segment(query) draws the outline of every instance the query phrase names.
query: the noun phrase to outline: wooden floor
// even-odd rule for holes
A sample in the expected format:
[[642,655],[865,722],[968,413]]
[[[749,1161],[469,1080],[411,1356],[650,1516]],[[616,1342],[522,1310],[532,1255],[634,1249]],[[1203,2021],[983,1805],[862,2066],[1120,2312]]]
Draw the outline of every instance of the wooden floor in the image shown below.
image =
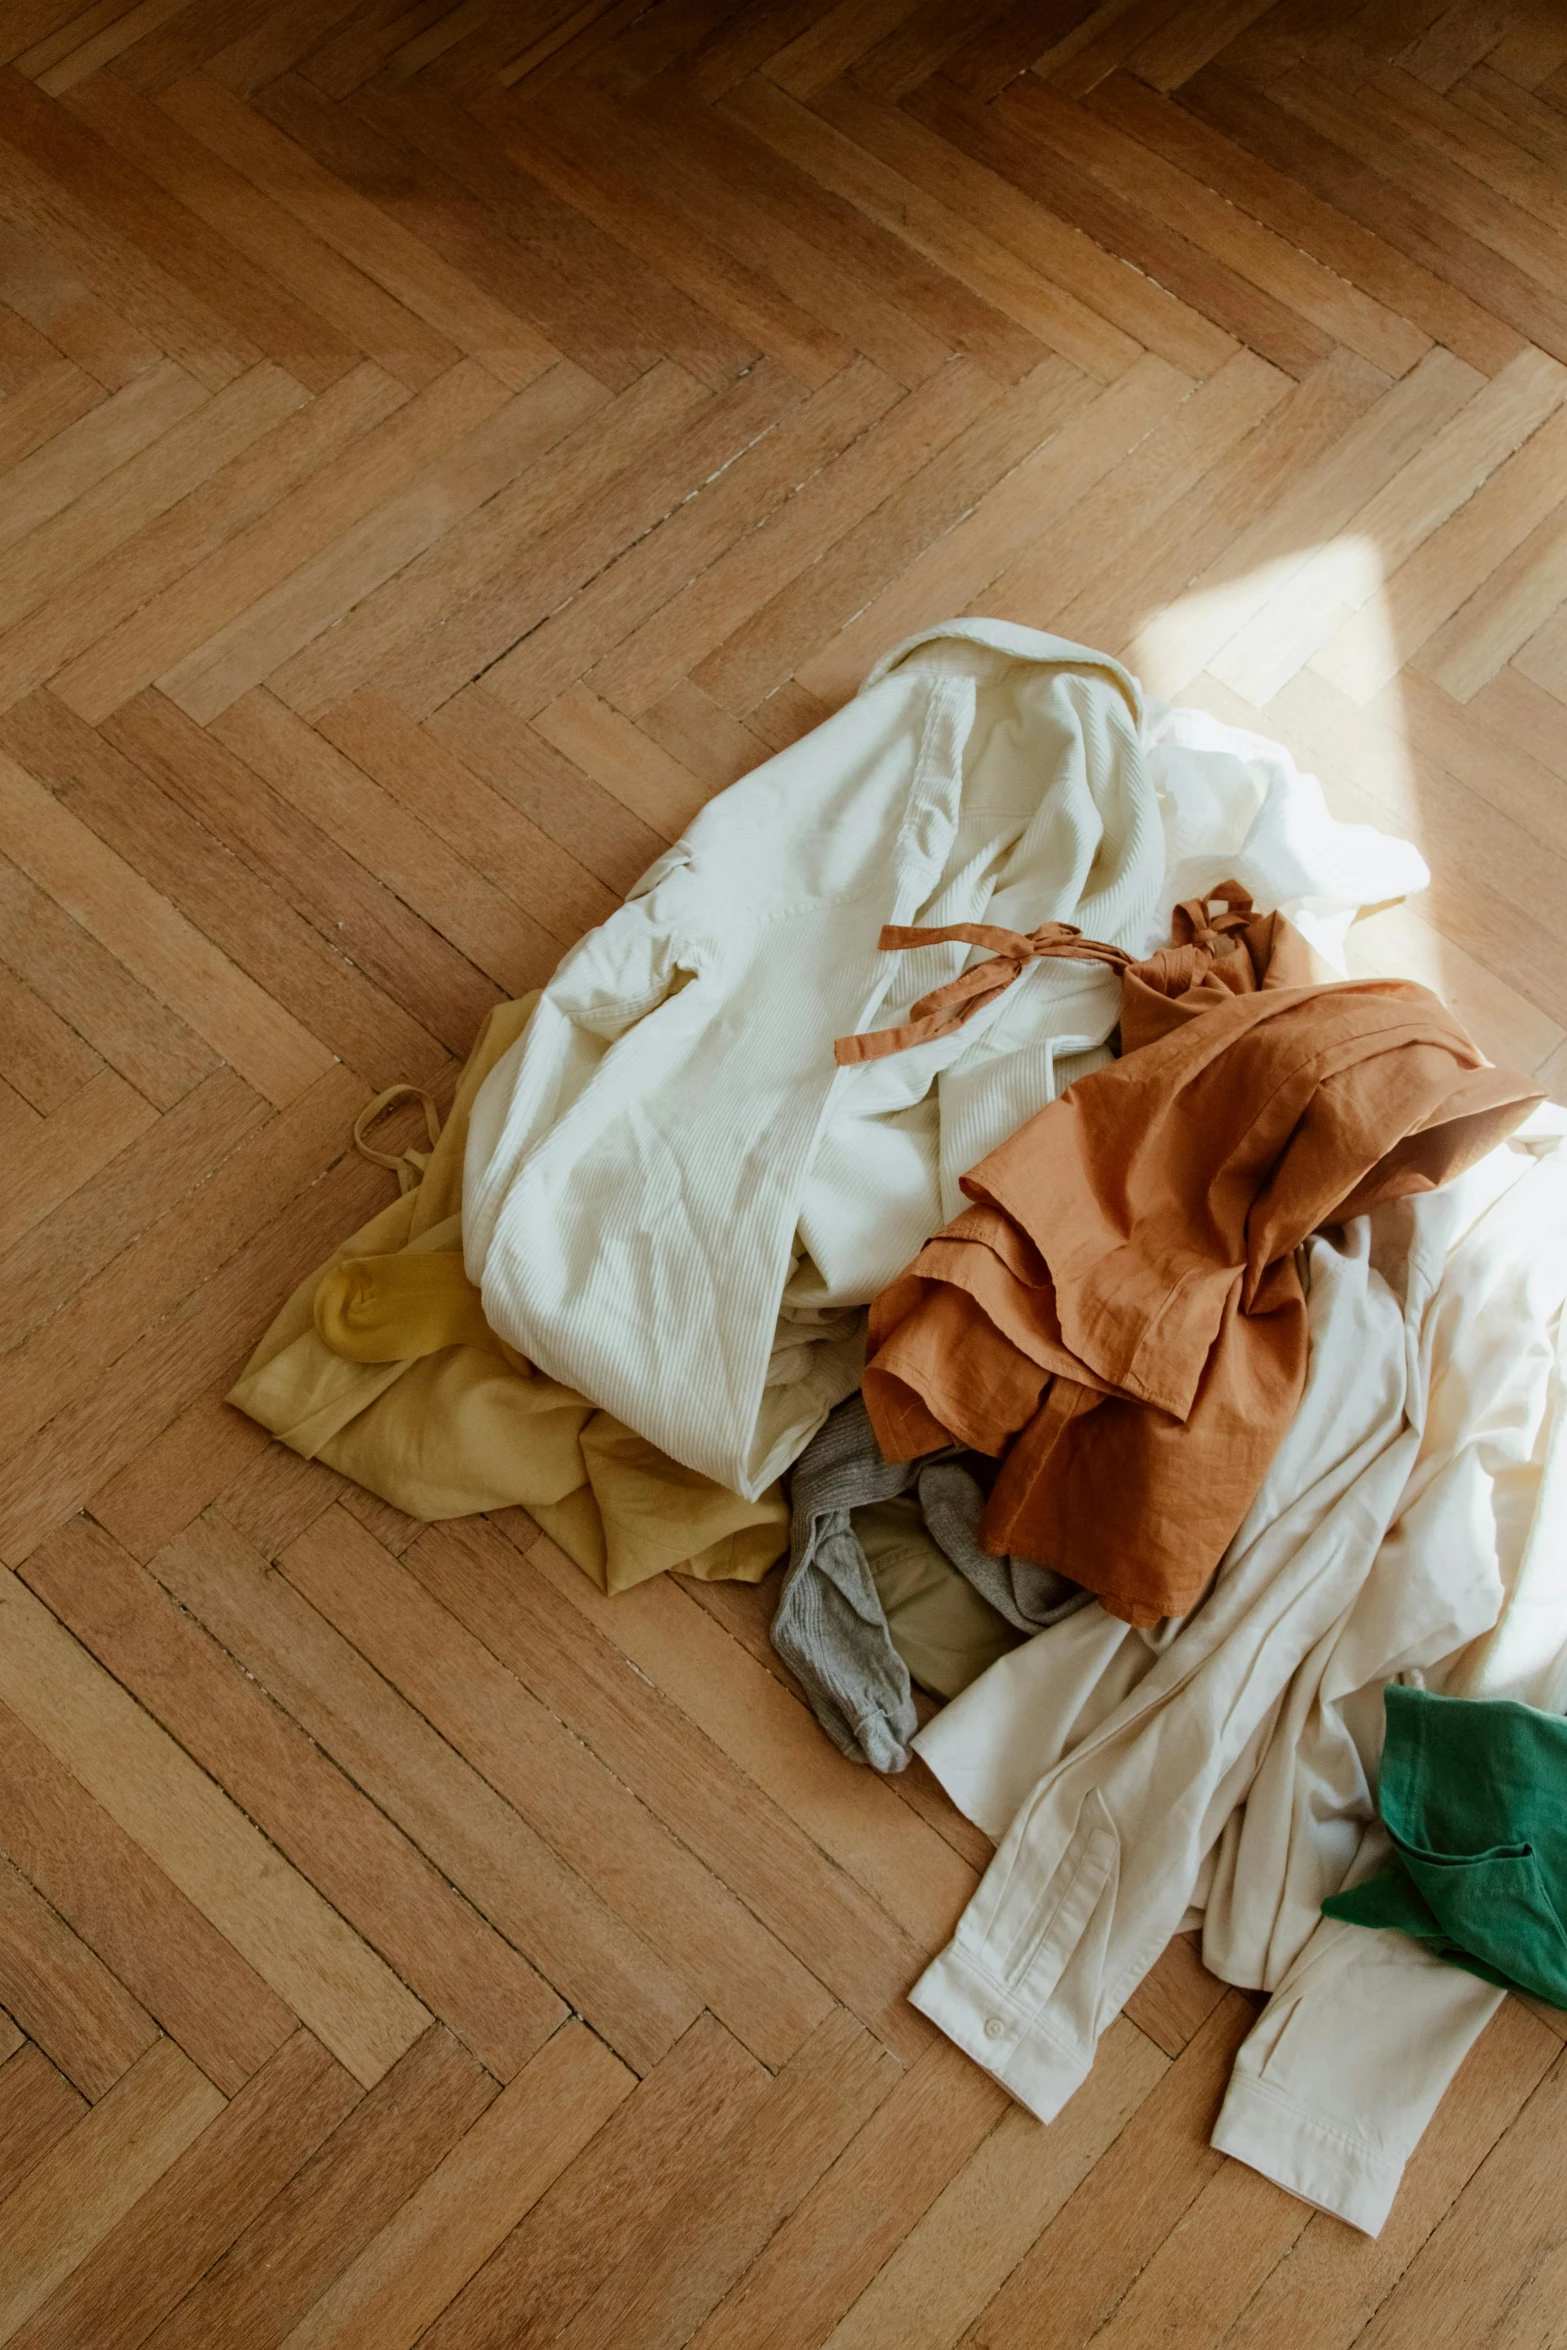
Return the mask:
[[1430,896],[1361,926],[1357,957],[1442,985],[1493,1053],[1567,1083],[1567,18],[1553,0],[840,0],[4,0],[0,28],[0,1413],[0,2339],[35,2350],[522,2350],[1069,2350],[1481,2350],[1567,2343],[1564,2021],[1510,2003],[1458,2080],[1374,2244],[1210,2152],[1206,2133],[1252,2006],[1173,1944],[1056,2127],[1041,2129],[904,2003],[967,1900],[988,1851],[920,1770],[882,1784],[830,1752],[766,1647],[770,1593],[658,1583],[608,1603],[518,1514],[427,1531],[264,1439],[219,1399],[284,1293],[391,1193],[347,1143],[356,1108],[393,1079],[448,1090],[487,1006],[540,981],[704,800],[836,705],[884,645],[960,610],[1005,614],[1124,652],[1153,688],[1282,736],[1345,812],[1415,834],[1434,868]]

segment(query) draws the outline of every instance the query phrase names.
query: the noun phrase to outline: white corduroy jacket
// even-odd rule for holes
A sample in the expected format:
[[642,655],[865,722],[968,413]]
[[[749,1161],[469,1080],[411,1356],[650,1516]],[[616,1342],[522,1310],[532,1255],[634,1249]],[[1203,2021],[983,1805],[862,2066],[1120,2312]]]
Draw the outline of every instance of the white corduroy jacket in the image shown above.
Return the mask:
[[471,1117],[463,1211],[466,1259],[493,1327],[552,1376],[579,1388],[677,1459],[754,1498],[795,1456],[861,1373],[861,1307],[961,1204],[957,1178],[1079,1073],[1102,1060],[1121,994],[1116,973],[1084,962],[1040,961],[959,1032],[868,1065],[835,1066],[836,1037],[897,1022],[916,999],[983,954],[958,944],[879,952],[882,925],[984,922],[1028,931],[1056,919],[1139,954],[1158,941],[1172,899],[1236,870],[1262,904],[1325,913],[1422,888],[1426,870],[1406,845],[1329,822],[1318,789],[1278,751],[1193,714],[1146,712],[1137,682],[1108,657],[1010,623],[963,619],[923,633],[884,657],[846,708],[710,803],[619,911],[565,956],[522,1039],[488,1077]]

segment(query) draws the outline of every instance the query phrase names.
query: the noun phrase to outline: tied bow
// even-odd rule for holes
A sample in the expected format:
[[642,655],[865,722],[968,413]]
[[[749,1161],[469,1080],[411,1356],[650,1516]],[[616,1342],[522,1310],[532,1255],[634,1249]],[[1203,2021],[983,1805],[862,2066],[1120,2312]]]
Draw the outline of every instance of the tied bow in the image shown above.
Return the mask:
[[1251,895],[1238,883],[1232,880],[1220,884],[1209,896],[1179,902],[1172,914],[1172,943],[1177,946],[1192,944],[1219,958],[1233,950],[1226,942],[1255,918]]
[[1132,960],[1123,949],[1086,937],[1071,924],[1050,921],[1028,934],[997,926],[965,923],[940,927],[883,926],[878,943],[882,951],[897,951],[952,941],[991,949],[991,960],[973,966],[921,998],[912,1008],[908,1021],[897,1027],[838,1038],[833,1049],[839,1066],[879,1059],[932,1039],[950,1035],[1011,986],[1031,961],[1044,958],[1076,959],[1125,970]]
[[[1235,954],[1241,943],[1237,934],[1246,931],[1255,918],[1250,895],[1234,880],[1223,883],[1210,895],[1179,902],[1172,911],[1172,941],[1139,966],[1139,974],[1152,989],[1173,998],[1185,995],[1199,987],[1216,966]],[[1244,955],[1240,964],[1228,967],[1222,975],[1227,986],[1241,986],[1251,975]]]

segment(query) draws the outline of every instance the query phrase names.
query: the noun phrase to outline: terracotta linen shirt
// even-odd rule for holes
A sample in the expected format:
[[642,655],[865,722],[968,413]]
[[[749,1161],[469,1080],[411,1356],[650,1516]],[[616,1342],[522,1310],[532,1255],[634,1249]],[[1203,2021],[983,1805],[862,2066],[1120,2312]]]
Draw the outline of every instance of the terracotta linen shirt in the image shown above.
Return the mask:
[[1542,1095],[1524,1079],[1490,1066],[1437,997],[1411,981],[1338,981],[1282,915],[1253,916],[1245,892],[1230,884],[1175,911],[1175,944],[1126,971],[1121,1060],[1078,1081],[962,1179],[973,1205],[935,1236],[872,1305],[864,1397],[884,1454],[900,1460],[955,1442],[1004,1458],[980,1532],[987,1549],[1042,1560],[1098,1594],[1107,1610],[1136,1625],[1183,1614],[1195,1603],[1255,1497],[1303,1393],[1309,1346],[1306,1301],[1295,1251],[1313,1230],[1454,1177],[1508,1133]]

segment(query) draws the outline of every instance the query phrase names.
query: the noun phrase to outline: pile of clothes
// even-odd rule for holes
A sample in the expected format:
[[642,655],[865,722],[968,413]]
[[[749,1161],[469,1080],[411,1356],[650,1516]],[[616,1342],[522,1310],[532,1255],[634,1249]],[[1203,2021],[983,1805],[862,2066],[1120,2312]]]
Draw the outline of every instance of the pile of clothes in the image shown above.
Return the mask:
[[[1199,1925],[1212,1971],[1272,1997],[1239,2056],[1214,2143],[1373,2234],[1433,2107],[1509,1984],[1567,2002],[1567,1820],[1547,1773],[1567,1734],[1567,1561],[1560,1542],[1561,1314],[1567,1291],[1567,1122],[1528,1081],[1490,1066],[1437,996],[1406,980],[1346,978],[1343,942],[1356,912],[1426,885],[1409,844],[1341,823],[1277,744],[1156,704],[1109,658],[1011,624],[966,619],[898,646],[835,717],[717,798],[539,995],[492,1014],[433,1147],[397,1162],[404,1194],[295,1294],[231,1398],[281,1437],[424,1519],[521,1502],[607,1591],[665,1570],[757,1581],[787,1554],[772,1636],[838,1747],[881,1771],[919,1755],[999,1849],[955,1935],[910,1996],[957,2043],[1046,2121],[1086,2077],[1101,2035],[1175,1932]],[[918,1729],[914,1684],[947,1702]]]

